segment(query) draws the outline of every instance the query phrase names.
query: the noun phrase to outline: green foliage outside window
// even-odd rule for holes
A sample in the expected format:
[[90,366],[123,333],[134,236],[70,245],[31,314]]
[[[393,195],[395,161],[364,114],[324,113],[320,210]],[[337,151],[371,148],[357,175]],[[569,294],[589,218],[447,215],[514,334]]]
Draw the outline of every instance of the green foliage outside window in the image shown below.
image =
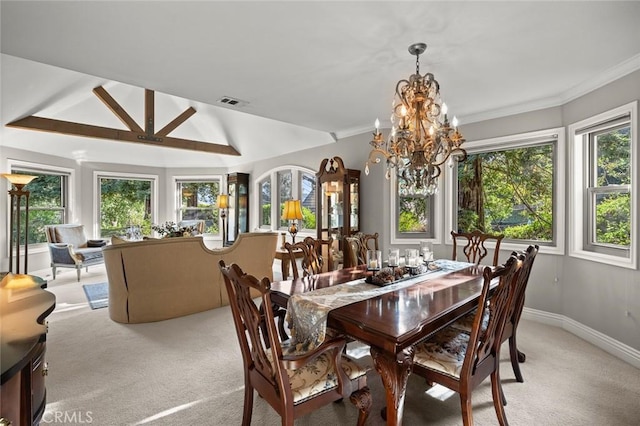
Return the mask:
[[316,216],[314,212],[310,209],[306,207],[302,206],[302,211],[303,217],[302,224],[303,224],[302,228],[305,229],[316,229]]
[[[29,170],[12,169],[12,173],[36,176],[36,178],[26,185],[24,189],[30,191],[29,206],[29,227],[28,244],[46,243],[46,239],[45,226],[49,225],[62,224],[65,220],[65,203],[63,199],[63,187],[65,180],[64,176],[36,172]],[[25,198],[23,197],[21,201],[20,222],[21,222],[20,237],[19,241],[24,242],[25,206]]]
[[548,143],[543,145],[469,155],[466,160],[458,164],[458,231],[469,232],[476,230],[487,232],[504,234],[507,239],[524,240],[553,241],[553,193],[554,161],[553,144]]
[[407,197],[399,197],[400,208],[399,209],[399,218],[398,229],[400,232],[407,233],[426,232],[428,228],[427,204],[427,200],[424,196],[418,197],[407,196]]
[[630,161],[630,127],[627,125],[620,128],[608,130],[595,136],[595,146],[591,147],[592,152],[595,151],[597,166],[596,174],[593,185],[597,188],[618,187],[613,193],[597,193],[595,203],[595,242],[601,244],[610,244],[627,248],[631,242],[631,195],[625,186],[631,184]]
[[125,235],[128,227],[133,226],[139,226],[143,235],[151,235],[151,181],[145,180],[110,178],[100,178],[100,185],[101,196],[100,203],[100,221],[101,237],[105,238],[115,235]]

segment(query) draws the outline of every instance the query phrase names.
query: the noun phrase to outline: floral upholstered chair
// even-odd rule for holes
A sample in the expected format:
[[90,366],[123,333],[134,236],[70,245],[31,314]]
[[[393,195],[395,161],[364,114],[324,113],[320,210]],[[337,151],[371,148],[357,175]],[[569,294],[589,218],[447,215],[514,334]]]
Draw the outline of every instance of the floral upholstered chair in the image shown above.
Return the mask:
[[357,425],[364,425],[371,408],[371,396],[366,380],[367,369],[361,367],[343,353],[347,341],[339,336],[327,340],[312,351],[300,353],[288,350],[292,346],[279,340],[272,309],[260,310],[253,299],[251,289],[260,293],[262,306],[272,306],[270,293],[270,282],[267,277],[259,281],[254,277],[244,273],[238,265],[232,264],[227,267],[221,259],[219,264],[229,296],[231,309],[243,359],[244,369],[244,407],[242,425],[251,425],[254,390],[269,403],[281,417],[283,425],[293,425],[295,419],[332,402],[338,402],[347,396],[359,410]]

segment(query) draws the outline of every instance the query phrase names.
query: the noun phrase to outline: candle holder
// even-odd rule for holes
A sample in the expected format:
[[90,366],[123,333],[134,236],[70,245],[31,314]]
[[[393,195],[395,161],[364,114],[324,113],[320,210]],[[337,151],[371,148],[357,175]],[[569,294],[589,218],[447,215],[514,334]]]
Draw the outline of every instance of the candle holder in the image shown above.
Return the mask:
[[366,259],[367,271],[380,271],[382,264],[382,255],[380,250],[367,250]]

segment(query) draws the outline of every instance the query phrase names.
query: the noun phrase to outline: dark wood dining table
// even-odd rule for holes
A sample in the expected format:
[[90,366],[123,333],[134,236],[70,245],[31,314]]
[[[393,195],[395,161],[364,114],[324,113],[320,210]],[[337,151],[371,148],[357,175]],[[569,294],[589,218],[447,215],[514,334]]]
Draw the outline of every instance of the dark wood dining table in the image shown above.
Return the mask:
[[[380,374],[386,393],[386,425],[401,425],[407,381],[412,369],[415,345],[419,342],[475,308],[483,285],[483,266],[471,266],[461,270],[434,277],[428,277],[407,287],[331,310],[327,318],[327,326],[370,346],[370,351],[376,371]],[[286,309],[289,297],[295,293],[307,292],[364,278],[372,272],[366,272],[366,266],[338,270],[303,278],[272,283],[272,301],[278,307]]]

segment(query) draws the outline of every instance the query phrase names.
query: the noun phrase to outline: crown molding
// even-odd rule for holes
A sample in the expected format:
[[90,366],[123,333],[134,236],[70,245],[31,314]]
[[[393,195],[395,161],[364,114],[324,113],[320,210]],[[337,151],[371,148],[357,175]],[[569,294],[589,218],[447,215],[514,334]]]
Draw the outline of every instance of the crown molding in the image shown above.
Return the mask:
[[640,69],[640,53],[630,58],[607,70],[603,73],[592,79],[581,83],[555,96],[515,105],[460,117],[461,121],[465,123],[470,123],[494,119],[517,114],[529,112],[541,109],[559,106],[563,105],[574,100]]

